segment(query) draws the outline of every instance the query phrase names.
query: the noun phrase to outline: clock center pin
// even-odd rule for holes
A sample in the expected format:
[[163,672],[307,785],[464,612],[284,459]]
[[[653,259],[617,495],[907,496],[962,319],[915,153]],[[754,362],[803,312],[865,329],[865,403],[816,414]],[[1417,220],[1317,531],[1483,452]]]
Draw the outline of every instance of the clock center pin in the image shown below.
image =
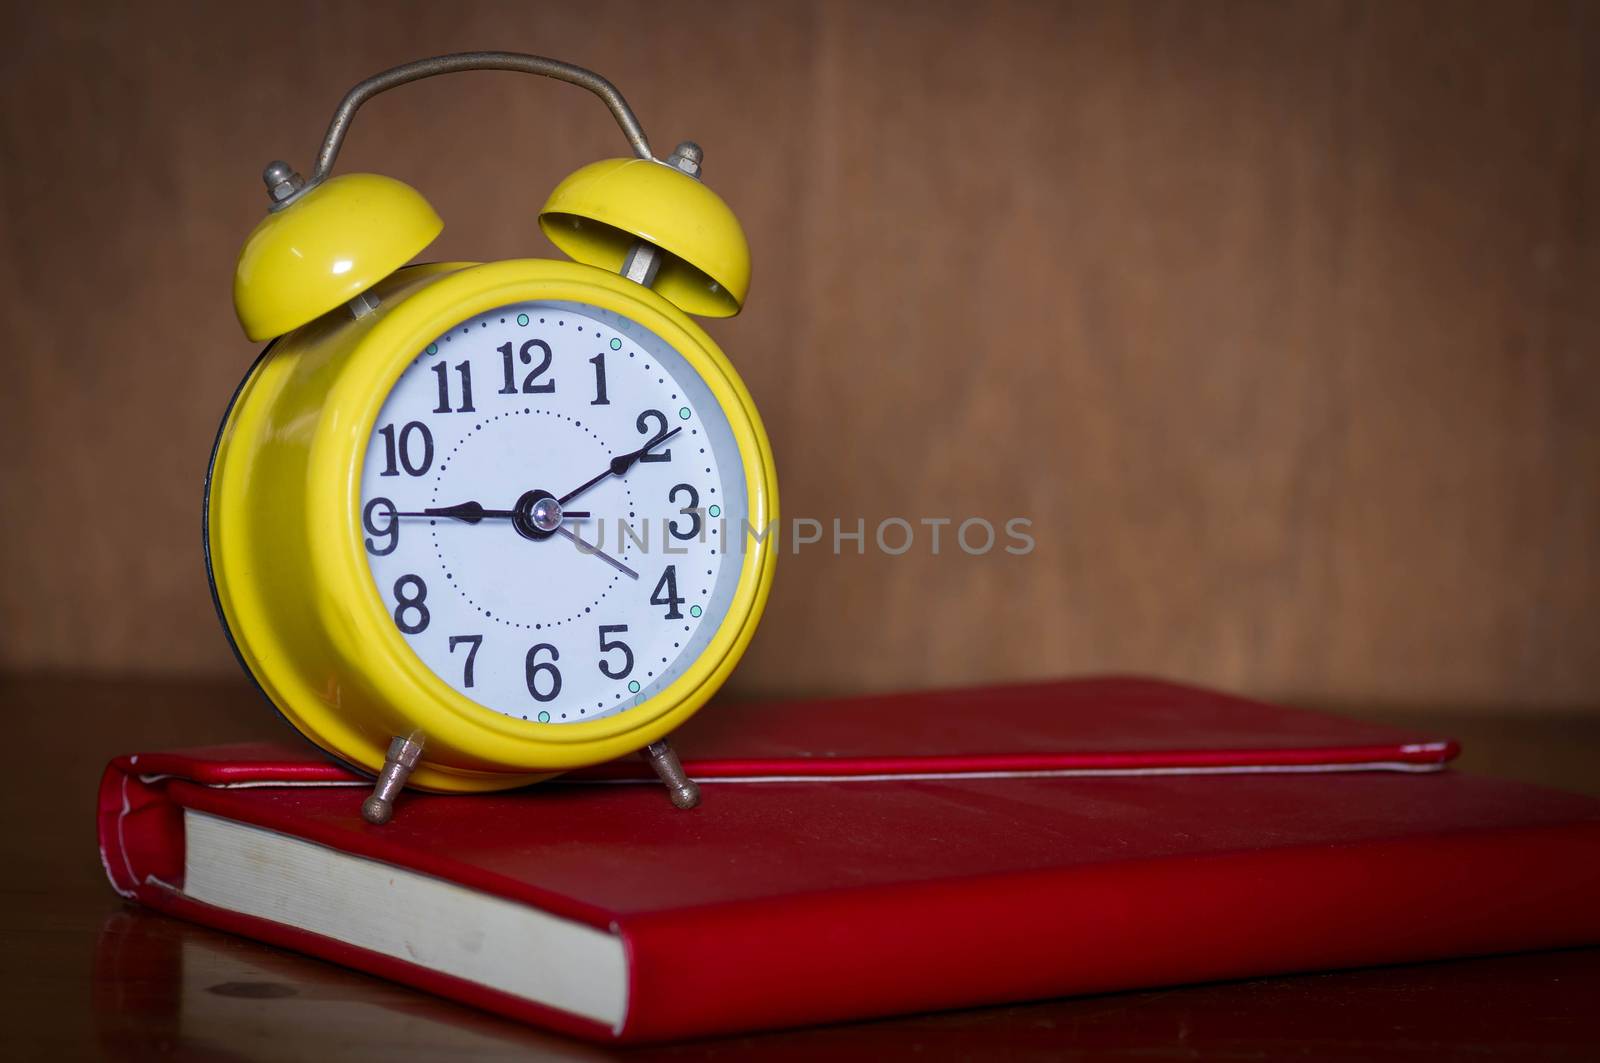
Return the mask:
[[562,510],[557,500],[552,497],[540,499],[533,507],[531,513],[531,519],[534,526],[540,530],[548,532],[553,531],[562,523]]
[[561,526],[564,516],[560,503],[549,491],[535,490],[524,493],[514,506],[512,523],[516,531],[525,538],[540,540],[547,538]]

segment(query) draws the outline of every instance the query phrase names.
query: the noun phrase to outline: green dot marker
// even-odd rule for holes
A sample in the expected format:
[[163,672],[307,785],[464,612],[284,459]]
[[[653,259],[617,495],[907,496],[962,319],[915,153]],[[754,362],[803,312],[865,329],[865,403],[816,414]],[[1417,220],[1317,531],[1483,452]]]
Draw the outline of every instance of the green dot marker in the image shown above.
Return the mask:
[[638,681],[629,681],[628,688],[631,693],[638,693],[641,688]]
[[519,314],[516,319],[519,326],[527,326],[529,322],[529,317],[525,314]]
[[437,343],[430,343],[425,350],[428,355],[435,355],[438,351]]
[[719,517],[721,514],[721,509],[719,505],[714,504],[709,507],[708,512],[711,517]]
[[613,338],[610,342],[610,348],[613,350],[620,350],[622,346],[622,341],[618,338]]
[[548,711],[540,711],[538,714],[538,721],[542,723],[548,723],[550,720],[550,715]]
[[679,413],[680,418],[686,420],[690,418],[691,414],[690,408],[685,406],[685,407],[680,408]]
[[701,606],[695,605],[691,607],[690,612],[691,616],[697,618],[702,615],[702,611]]

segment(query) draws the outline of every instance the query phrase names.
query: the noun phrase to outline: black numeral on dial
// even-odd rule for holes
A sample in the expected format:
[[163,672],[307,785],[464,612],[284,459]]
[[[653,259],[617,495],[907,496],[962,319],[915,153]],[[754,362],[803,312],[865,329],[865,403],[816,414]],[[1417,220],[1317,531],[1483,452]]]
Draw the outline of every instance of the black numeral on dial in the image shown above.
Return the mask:
[[607,394],[605,362],[605,353],[601,352],[588,361],[595,366],[596,380],[596,398],[591,401],[590,405],[609,405]]
[[[559,661],[559,652],[553,645],[541,643],[534,646],[528,651],[525,660],[526,683],[530,694],[537,702],[548,702],[554,700],[560,693],[562,683],[560,673],[553,662]],[[545,673],[549,676],[547,689],[540,691],[540,673]],[[539,654],[548,650],[550,661],[540,662],[538,658]]]
[[464,661],[463,678],[463,686],[469,688],[474,687],[474,670],[476,654],[481,646],[483,639],[483,635],[450,636],[448,643],[449,652],[453,655],[458,645],[465,644],[471,644]]
[[677,595],[675,565],[668,565],[652,593],[650,604],[667,607],[668,611],[664,614],[664,618],[670,620],[682,619],[683,614],[678,609],[685,599]]
[[431,367],[438,379],[438,405],[433,412],[438,413],[465,413],[476,412],[472,400],[471,365],[469,361],[463,361],[454,366],[459,376],[462,399],[461,405],[453,410],[450,404],[450,391],[448,377],[449,367],[442,362]]
[[[399,431],[397,440],[395,427],[391,424],[378,429],[384,440],[386,466],[381,476],[397,476],[401,467],[409,475],[415,477],[424,475],[430,469],[434,455],[434,441],[428,426],[420,421],[412,421],[403,426]],[[420,458],[414,456],[420,447]]]
[[[368,551],[376,556],[386,556],[394,552],[398,544],[399,524],[396,507],[390,499],[377,497],[369,501],[363,511],[362,520],[364,528],[370,534],[365,540],[365,545]],[[385,517],[385,523],[381,528],[374,519],[379,516]],[[387,544],[380,547],[374,539],[388,538]]]
[[394,613],[395,625],[405,634],[417,634],[427,629],[431,615],[425,604],[427,589],[425,582],[417,575],[409,574],[399,578],[394,585],[394,594],[397,603]]
[[[667,433],[669,423],[665,414],[658,410],[646,410],[637,417],[636,425],[638,432],[647,436],[651,442],[659,439]],[[640,464],[671,461],[671,448],[659,452],[644,454],[638,459]],[[653,429],[649,425],[650,421],[656,421],[657,427]]]
[[[603,657],[598,663],[599,671],[609,679],[618,680],[626,678],[634,668],[634,656],[630,647],[619,639],[607,639],[610,633],[624,633],[628,631],[627,625],[602,625],[598,630],[600,651]],[[623,661],[620,668],[613,670],[604,655],[614,650],[620,650],[623,656]]]
[[668,522],[668,530],[673,537],[681,541],[692,540],[700,534],[703,522],[699,509],[699,496],[695,488],[688,484],[677,484],[669,492],[669,502],[676,504],[680,493],[687,493],[689,503],[678,511],[690,518],[689,531],[680,532],[676,518]]
[[[550,380],[538,385],[534,382],[549,369],[552,361],[552,350],[549,344],[541,340],[532,339],[523,343],[516,355],[522,364],[527,365],[533,362],[532,350],[537,349],[541,352],[541,360],[523,378],[520,389],[521,393],[531,394],[538,393],[547,394],[555,392],[555,380]],[[503,359],[504,383],[498,394],[519,394],[515,378],[515,365],[513,359],[513,345],[510,341],[497,348]]]

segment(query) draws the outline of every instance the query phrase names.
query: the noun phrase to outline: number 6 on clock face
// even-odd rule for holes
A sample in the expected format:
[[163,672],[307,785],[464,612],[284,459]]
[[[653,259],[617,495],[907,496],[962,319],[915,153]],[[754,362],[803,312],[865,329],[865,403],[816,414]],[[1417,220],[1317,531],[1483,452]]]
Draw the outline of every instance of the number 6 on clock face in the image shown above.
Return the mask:
[[487,709],[534,724],[559,725],[604,718],[646,701],[698,659],[729,610],[741,572],[740,518],[747,514],[745,468],[727,416],[700,375],[667,342],[613,311],[571,302],[525,302],[496,307],[449,328],[416,353],[383,402],[366,449],[357,515],[374,588],[411,651],[444,683]]

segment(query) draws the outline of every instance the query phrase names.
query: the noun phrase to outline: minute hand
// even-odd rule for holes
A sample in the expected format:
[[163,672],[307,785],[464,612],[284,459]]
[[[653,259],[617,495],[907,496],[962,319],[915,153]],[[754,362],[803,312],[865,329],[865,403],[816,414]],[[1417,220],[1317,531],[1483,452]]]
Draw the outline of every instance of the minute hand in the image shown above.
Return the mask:
[[612,458],[607,470],[557,499],[559,505],[565,506],[569,501],[612,476],[622,476],[653,448],[670,439],[681,431],[681,426],[653,439],[637,450]]

